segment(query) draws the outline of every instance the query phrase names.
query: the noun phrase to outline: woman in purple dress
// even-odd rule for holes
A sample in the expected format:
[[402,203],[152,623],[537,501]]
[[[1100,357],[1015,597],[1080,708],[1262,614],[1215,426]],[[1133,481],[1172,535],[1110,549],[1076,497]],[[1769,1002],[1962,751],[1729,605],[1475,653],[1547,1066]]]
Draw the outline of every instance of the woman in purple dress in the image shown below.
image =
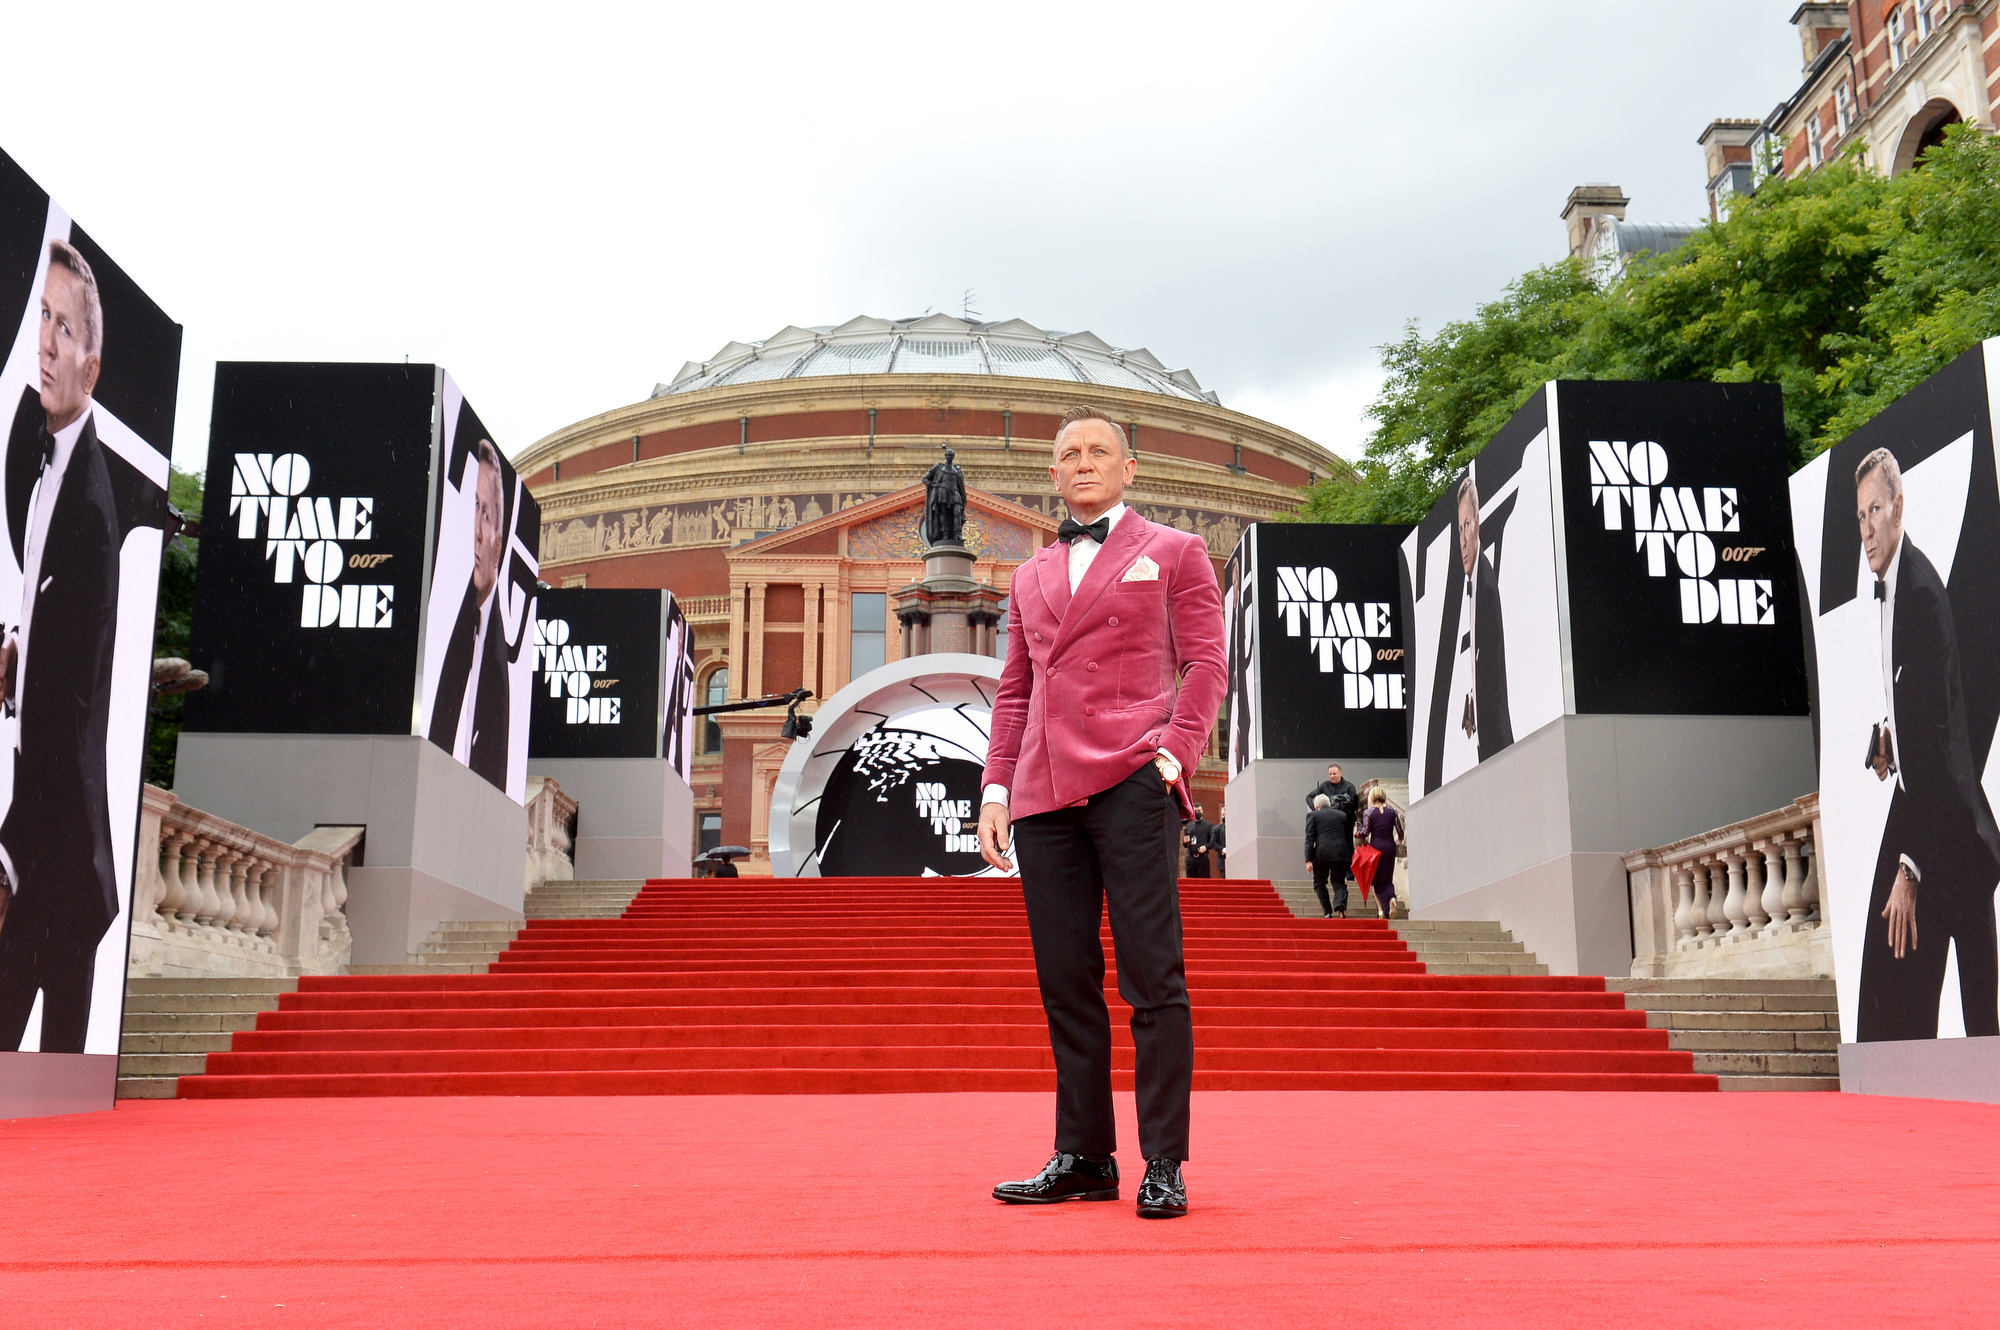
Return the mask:
[[1400,813],[1389,806],[1385,790],[1378,785],[1369,795],[1369,807],[1357,828],[1360,839],[1376,850],[1381,856],[1374,875],[1374,888],[1383,918],[1389,918],[1395,895],[1394,874],[1398,844],[1403,838],[1403,822]]

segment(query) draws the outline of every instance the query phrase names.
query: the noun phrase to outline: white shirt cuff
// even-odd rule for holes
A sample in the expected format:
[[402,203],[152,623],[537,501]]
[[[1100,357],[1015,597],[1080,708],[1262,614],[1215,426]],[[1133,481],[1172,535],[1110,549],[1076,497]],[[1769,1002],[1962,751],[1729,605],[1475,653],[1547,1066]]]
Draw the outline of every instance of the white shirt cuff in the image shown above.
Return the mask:
[[1921,874],[1917,867],[1908,855],[1901,855],[1900,860],[1901,865],[1907,869],[1914,882],[1921,883]]
[[986,804],[998,804],[1004,808],[1008,806],[1009,800],[1009,792],[1006,786],[998,784],[990,784],[984,787],[982,798],[982,806]]

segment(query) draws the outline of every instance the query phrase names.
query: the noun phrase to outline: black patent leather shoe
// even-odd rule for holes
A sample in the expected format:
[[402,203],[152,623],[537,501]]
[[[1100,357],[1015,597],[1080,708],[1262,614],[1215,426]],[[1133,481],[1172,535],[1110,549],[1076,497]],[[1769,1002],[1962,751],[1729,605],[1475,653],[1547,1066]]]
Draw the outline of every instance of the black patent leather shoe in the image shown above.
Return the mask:
[[1016,1204],[1046,1204],[1069,1200],[1112,1201],[1119,1199],[1119,1177],[1115,1159],[1109,1156],[1089,1156],[1057,1152],[1035,1178],[999,1184],[992,1193],[996,1199]]
[[1186,1194],[1179,1162],[1166,1157],[1158,1157],[1148,1161],[1146,1173],[1138,1192],[1137,1213],[1139,1217],[1149,1218],[1183,1217],[1187,1212]]

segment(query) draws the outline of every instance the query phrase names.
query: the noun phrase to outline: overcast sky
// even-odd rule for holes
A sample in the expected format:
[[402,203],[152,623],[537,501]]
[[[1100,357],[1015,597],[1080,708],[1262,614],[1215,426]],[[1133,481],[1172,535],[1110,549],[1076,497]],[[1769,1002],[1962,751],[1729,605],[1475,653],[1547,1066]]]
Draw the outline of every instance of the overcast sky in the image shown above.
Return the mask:
[[1698,133],[1715,116],[1762,116],[1798,83],[1792,0],[1562,3],[1048,4],[1001,4],[466,6],[457,11],[418,5],[39,7],[9,16],[10,74],[0,85],[0,142],[186,329],[175,460],[200,466],[217,359],[415,360],[446,364],[509,453],[575,420],[640,399],[687,360],[797,324],[958,309],[968,287],[983,315],[1096,334],[1192,371],[1225,402],[1353,454],[1366,434],[1360,413],[1379,381],[1374,350],[1414,317],[1428,329],[1467,312],[1523,270],[1564,253],[1560,204],[1577,182],[1622,184],[1638,220],[1705,217]]

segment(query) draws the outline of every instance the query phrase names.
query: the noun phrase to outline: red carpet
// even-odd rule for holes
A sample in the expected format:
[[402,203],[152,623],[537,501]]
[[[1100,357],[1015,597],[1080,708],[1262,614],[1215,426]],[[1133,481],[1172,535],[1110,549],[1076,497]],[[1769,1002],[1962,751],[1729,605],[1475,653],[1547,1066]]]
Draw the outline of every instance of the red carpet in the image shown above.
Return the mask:
[[[1196,1093],[1188,1218],[1148,1223],[1123,1202],[1019,1209],[988,1200],[990,1185],[1040,1166],[1052,1121],[1049,1095],[731,1096],[125,1102],[115,1112],[0,1124],[0,1302],[9,1329],[78,1326],[1099,1325],[1700,1326],[1992,1325],[2000,1271],[2000,1108],[1842,1095],[1304,1093]],[[1134,1169],[1131,1096],[1118,1104],[1128,1170]]]
[[[533,921],[486,975],[310,977],[178,1089],[187,1098],[340,1095],[841,1093],[1053,1090],[1053,1072],[1018,885],[999,879],[748,879],[650,882],[620,920]],[[1716,1084],[1595,977],[1431,976],[1381,920],[1295,920],[1266,882],[1182,882],[1199,1089],[1470,1089],[1715,1090]],[[1115,996],[1115,974],[1107,977],[1118,1044],[1118,1088],[1131,1088],[1129,1010]]]

